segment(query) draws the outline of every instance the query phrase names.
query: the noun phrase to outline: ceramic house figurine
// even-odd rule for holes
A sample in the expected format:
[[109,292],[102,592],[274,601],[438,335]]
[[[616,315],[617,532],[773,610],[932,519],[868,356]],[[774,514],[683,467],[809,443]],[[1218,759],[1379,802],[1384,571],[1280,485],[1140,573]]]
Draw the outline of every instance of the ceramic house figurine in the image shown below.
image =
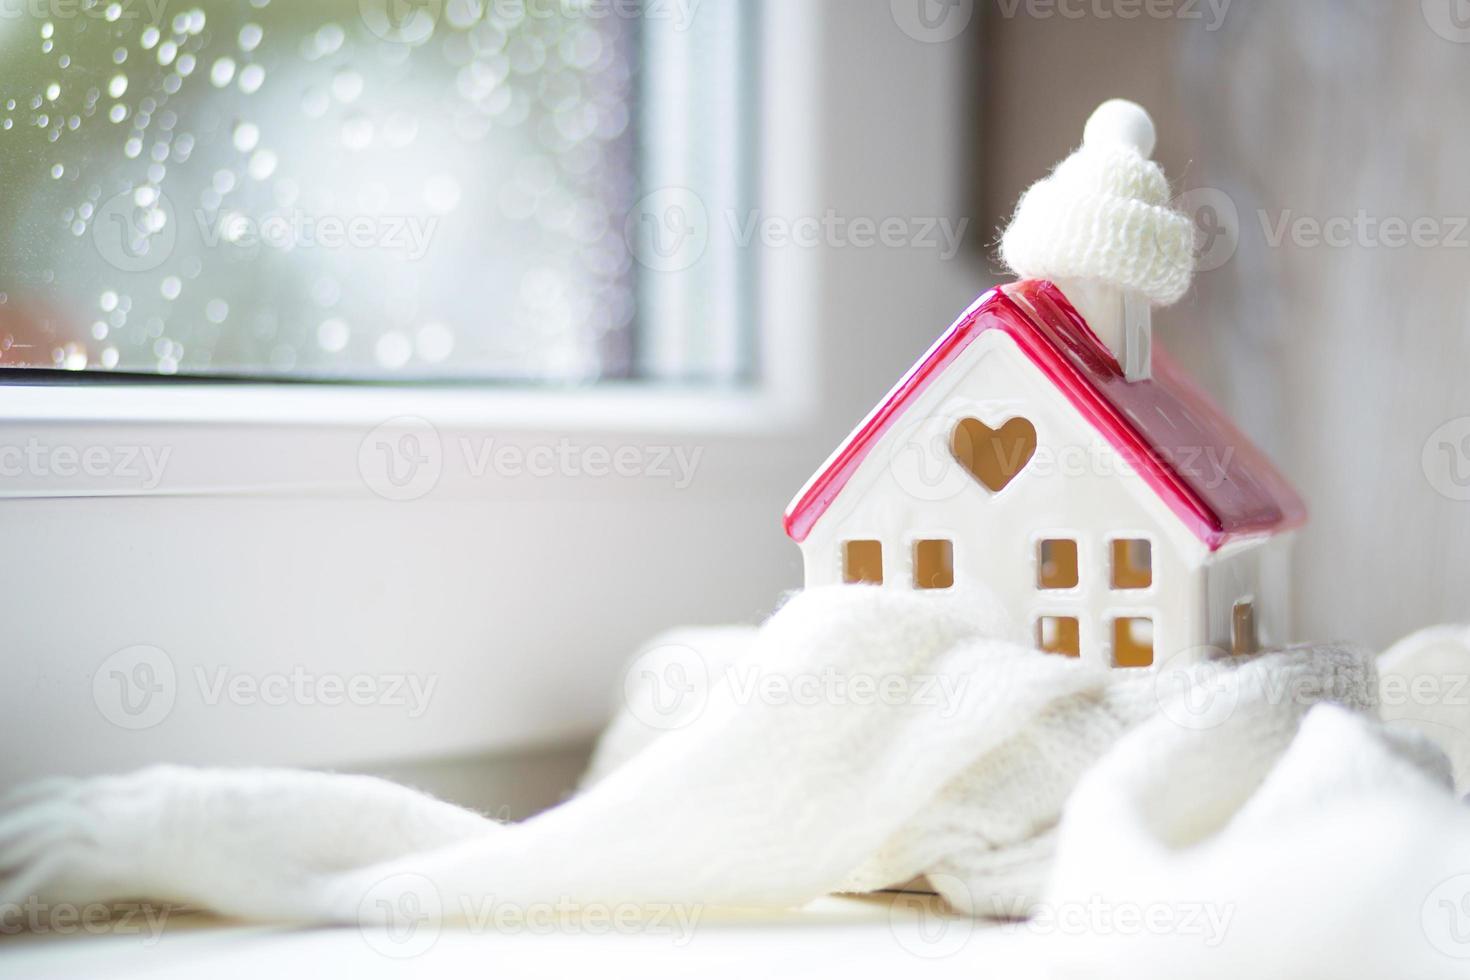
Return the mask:
[[1288,638],[1285,556],[1289,532],[1305,523],[1305,508],[1287,481],[1151,339],[1151,309],[1178,300],[1190,285],[1194,228],[1189,218],[1170,208],[1167,181],[1150,157],[1155,136],[1146,112],[1130,103],[1109,102],[1089,122],[1082,148],[1026,194],[1002,243],[1003,258],[1025,279],[986,293],[938,340],[801,491],[786,513],[786,532],[802,546],[807,586],[865,582],[898,589],[941,590],[973,583],[988,586],[1032,632],[1039,650],[1115,667],[1145,668],[1184,652],[1248,654]]

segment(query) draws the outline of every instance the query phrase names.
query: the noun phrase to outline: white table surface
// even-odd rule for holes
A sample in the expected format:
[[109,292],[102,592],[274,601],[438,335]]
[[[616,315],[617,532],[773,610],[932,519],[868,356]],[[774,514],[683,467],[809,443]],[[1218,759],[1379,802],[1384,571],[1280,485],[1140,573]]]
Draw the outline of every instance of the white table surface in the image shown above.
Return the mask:
[[945,975],[1024,977],[1040,975],[1031,952],[1040,951],[1023,927],[984,926],[939,912],[928,900],[912,897],[827,898],[800,912],[767,915],[707,911],[690,929],[636,930],[589,935],[568,924],[548,930],[508,932],[448,926],[408,938],[350,928],[314,929],[238,925],[182,913],[167,917],[159,930],[139,917],[124,925],[116,919],[103,930],[19,934],[0,937],[0,978],[34,980],[110,977],[193,980],[240,977],[255,980],[403,977],[545,977],[566,980],[581,976],[790,978],[795,977]]

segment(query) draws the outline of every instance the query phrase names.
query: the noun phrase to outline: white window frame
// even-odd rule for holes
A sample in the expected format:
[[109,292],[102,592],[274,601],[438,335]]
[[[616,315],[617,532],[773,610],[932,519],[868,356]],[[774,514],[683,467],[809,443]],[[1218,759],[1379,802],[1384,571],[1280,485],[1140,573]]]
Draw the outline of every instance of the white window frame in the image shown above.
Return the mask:
[[[739,391],[675,390],[628,383],[578,391],[370,386],[176,383],[14,384],[0,385],[0,446],[36,438],[79,445],[165,442],[174,452],[167,480],[151,489],[30,474],[0,481],[0,524],[10,561],[0,564],[0,609],[15,658],[0,709],[22,736],[0,766],[0,782],[51,773],[110,771],[157,761],[203,764],[341,765],[516,748],[589,737],[605,721],[624,658],[656,631],[681,622],[750,620],[801,581],[801,554],[779,531],[780,508],[846,432],[985,283],[972,266],[940,265],[930,252],[760,248],[756,383]],[[806,0],[781,6],[761,24],[761,213],[785,217],[824,213],[834,199],[857,214],[959,215],[971,173],[962,155],[969,143],[949,97],[968,80],[969,44],[922,44],[896,29],[887,6]],[[661,485],[558,477],[534,483],[479,478],[449,464],[431,497],[411,503],[383,502],[365,487],[355,459],[372,428],[403,415],[429,419],[442,433],[523,443],[562,437],[622,445],[690,444],[705,451],[699,481],[682,493]],[[387,707],[357,710],[200,703],[193,678],[221,667],[258,676],[304,667],[317,674],[420,672],[440,679],[432,711],[412,720]],[[88,680],[110,653],[138,643],[166,649],[177,667],[178,703],[166,721],[141,731],[121,731],[99,714]],[[575,560],[537,555],[533,542],[576,533]],[[883,63],[912,89],[895,93],[868,69]],[[884,328],[850,343],[857,317],[871,317]],[[892,272],[871,284],[861,262]]]

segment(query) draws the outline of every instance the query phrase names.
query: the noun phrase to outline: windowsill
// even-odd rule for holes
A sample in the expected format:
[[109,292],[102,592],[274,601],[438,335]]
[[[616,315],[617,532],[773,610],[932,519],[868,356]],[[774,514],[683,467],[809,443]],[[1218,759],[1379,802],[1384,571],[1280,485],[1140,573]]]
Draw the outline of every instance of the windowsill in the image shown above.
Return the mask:
[[800,395],[761,387],[729,389],[628,384],[576,389],[403,386],[355,386],[252,383],[228,384],[182,382],[163,384],[34,384],[0,386],[0,414],[13,423],[131,423],[153,425],[223,424],[298,427],[371,427],[402,416],[423,417],[437,425],[467,430],[619,432],[738,435],[764,435],[785,430],[809,418],[811,407]]

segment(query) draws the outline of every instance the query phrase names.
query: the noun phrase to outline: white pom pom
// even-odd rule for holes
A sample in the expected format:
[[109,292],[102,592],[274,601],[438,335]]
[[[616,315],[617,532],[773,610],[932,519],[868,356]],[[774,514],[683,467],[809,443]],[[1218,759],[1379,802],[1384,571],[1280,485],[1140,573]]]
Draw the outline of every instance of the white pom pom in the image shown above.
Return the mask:
[[1087,122],[1084,132],[1084,144],[1097,147],[1112,145],[1130,146],[1135,149],[1145,158],[1150,158],[1156,145],[1156,132],[1154,124],[1148,113],[1142,106],[1124,99],[1112,99],[1100,105]]

